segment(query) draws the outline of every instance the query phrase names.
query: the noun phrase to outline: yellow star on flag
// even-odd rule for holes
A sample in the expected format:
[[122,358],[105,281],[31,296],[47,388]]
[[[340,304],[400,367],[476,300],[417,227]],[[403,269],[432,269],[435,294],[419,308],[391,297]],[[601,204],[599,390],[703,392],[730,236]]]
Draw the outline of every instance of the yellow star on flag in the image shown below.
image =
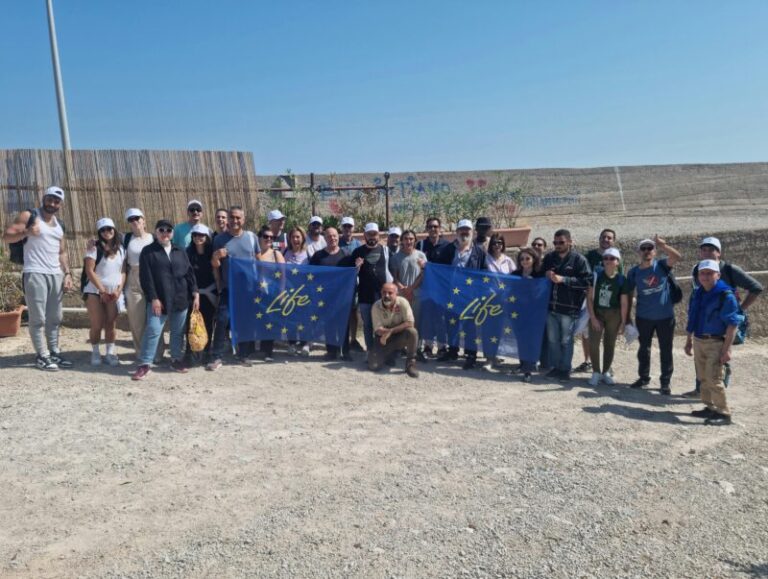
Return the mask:
[[512,318],[515,319],[518,317],[518,313],[516,312],[512,312],[511,315]]
[[498,342],[498,338],[496,336],[492,336],[490,339],[491,342],[495,344]]
[[274,277],[278,279],[280,279],[282,277],[282,273],[280,271],[276,271],[274,274]]
[[260,312],[256,314],[256,318],[259,319],[261,319],[263,317],[263,313]]
[[454,290],[453,291],[454,295],[458,295],[460,293],[460,289],[457,287],[452,289]]
[[261,297],[257,297],[253,299],[255,304],[259,304],[261,301]]
[[472,285],[473,281],[471,277],[467,277],[469,278],[466,278],[466,285]]
[[312,273],[308,273],[310,274],[307,274],[307,279],[308,281],[312,281],[314,279],[314,275]]
[[456,325],[457,321],[456,318],[451,318],[449,321],[450,324],[452,325]]
[[477,338],[474,340],[476,345],[480,345],[482,344],[482,340],[481,338]]
[[459,332],[459,337],[462,338],[464,338],[466,336],[466,332],[462,331]]
[[322,308],[326,304],[322,300],[318,302],[318,307]]
[[485,283],[489,283],[490,281],[490,277],[486,276],[483,277],[483,282]]
[[504,282],[499,282],[498,287],[500,289],[505,289],[506,286]]
[[266,289],[268,288],[268,282],[265,280],[264,280],[260,282],[260,287]]
[[313,314],[314,315],[310,316],[311,322],[312,320],[314,322],[318,320],[318,316]]
[[508,335],[511,334],[512,330],[510,327],[505,327],[504,329],[504,333]]
[[265,326],[268,330],[272,329],[273,325],[272,323],[267,323]]
[[304,328],[303,324],[299,324],[297,327],[298,331],[303,331],[304,329]]
[[284,326],[281,330],[281,334],[286,334],[288,333],[288,329],[285,327]]
[[321,292],[322,292],[324,288],[322,287],[324,286],[318,286],[316,289],[316,291],[320,293]]
[[299,271],[299,269],[297,268],[293,268],[291,271],[292,274],[294,275],[298,275]]
[[451,302],[448,302],[446,305],[447,309],[452,309],[454,306],[455,305]]
[[515,303],[516,301],[516,297],[513,295],[511,295],[508,299],[509,302],[511,303]]

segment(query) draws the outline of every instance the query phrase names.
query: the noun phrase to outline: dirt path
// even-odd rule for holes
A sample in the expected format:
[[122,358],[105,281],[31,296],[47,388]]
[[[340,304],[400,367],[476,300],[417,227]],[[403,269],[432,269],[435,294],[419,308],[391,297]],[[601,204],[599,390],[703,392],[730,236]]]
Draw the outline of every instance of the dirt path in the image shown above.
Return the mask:
[[[764,377],[768,355],[764,344],[753,343],[737,348],[731,400],[737,423],[730,427],[705,427],[687,413],[697,405],[681,397],[617,387],[588,388],[585,374],[566,388],[541,378],[527,385],[507,376],[427,364],[419,380],[408,379],[400,369],[376,376],[355,365],[329,364],[317,357],[244,367],[226,366],[214,374],[196,368],[185,376],[160,368],[143,383],[131,382],[125,367],[90,370],[84,330],[66,330],[65,345],[79,364],[74,370],[47,375],[32,368],[27,336],[0,341],[0,520],[0,574],[4,577],[113,577],[362,576],[385,577],[462,576],[494,577],[763,576],[768,573],[768,439]],[[673,392],[689,391],[693,378],[692,362],[683,355],[679,339]],[[634,349],[619,348],[616,378],[626,384],[635,378]]]

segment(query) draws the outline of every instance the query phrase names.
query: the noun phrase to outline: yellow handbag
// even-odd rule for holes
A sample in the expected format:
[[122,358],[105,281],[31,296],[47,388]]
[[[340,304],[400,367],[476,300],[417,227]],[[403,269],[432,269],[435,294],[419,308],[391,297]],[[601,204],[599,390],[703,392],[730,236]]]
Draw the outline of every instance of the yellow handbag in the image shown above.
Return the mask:
[[197,311],[191,311],[188,335],[189,346],[192,352],[202,352],[205,348],[208,342],[208,336],[203,316],[199,310]]

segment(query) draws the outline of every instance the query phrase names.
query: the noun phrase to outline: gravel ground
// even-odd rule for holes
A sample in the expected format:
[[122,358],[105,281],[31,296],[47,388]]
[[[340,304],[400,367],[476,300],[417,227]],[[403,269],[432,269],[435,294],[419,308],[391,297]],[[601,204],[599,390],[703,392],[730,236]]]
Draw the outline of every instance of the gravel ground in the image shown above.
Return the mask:
[[[764,343],[752,342],[735,350],[734,383],[729,395],[736,417],[731,427],[707,427],[687,414],[698,405],[678,395],[663,397],[654,389],[631,391],[625,386],[589,388],[583,374],[566,387],[539,378],[526,385],[507,375],[425,364],[419,380],[408,379],[400,368],[376,376],[357,365],[326,363],[317,356],[301,362],[278,355],[277,363],[175,374],[162,366],[143,383],[130,382],[127,350],[121,368],[90,370],[85,330],[65,330],[64,343],[79,365],[73,370],[46,375],[32,368],[27,336],[0,341],[0,492],[3,498],[0,532],[0,574],[4,577],[643,577],[768,577],[768,435],[762,374],[768,357]],[[684,356],[678,339],[674,393],[690,390],[694,364]],[[625,384],[635,379],[634,349],[619,348],[615,377]]]

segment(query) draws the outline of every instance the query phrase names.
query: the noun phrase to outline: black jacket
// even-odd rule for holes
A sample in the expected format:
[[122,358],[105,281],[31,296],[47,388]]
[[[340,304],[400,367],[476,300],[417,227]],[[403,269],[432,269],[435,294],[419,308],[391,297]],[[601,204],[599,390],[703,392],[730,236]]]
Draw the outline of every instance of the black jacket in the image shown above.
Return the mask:
[[[474,242],[471,244],[471,252],[466,265],[466,269],[483,270],[487,269],[486,259],[487,255],[481,246]],[[435,263],[447,265],[453,265],[453,261],[456,255],[457,246],[454,241],[443,246],[436,257]]]
[[198,288],[193,270],[185,251],[173,246],[170,253],[170,258],[161,244],[155,241],[143,249],[140,255],[140,282],[142,290],[148,302],[158,298],[163,306],[163,313],[182,311],[189,307],[194,293],[198,293]]
[[591,269],[585,257],[572,249],[563,259],[556,251],[549,252],[544,258],[542,268],[544,272],[551,270],[564,278],[562,284],[553,284],[549,310],[557,313],[570,315],[575,317],[579,315],[592,277]]

